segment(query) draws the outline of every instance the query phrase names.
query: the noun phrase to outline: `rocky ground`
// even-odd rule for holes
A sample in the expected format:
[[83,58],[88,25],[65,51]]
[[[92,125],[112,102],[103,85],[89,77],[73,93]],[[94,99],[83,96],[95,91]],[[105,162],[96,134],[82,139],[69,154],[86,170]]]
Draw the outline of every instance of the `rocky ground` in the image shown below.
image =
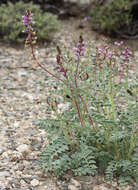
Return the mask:
[[[1,43],[0,46],[0,140],[0,190],[7,190],[11,189],[16,190],[78,190],[117,190],[121,189],[116,182],[108,184],[104,181],[102,176],[90,177],[86,176],[84,177],[74,178],[70,176],[65,176],[66,181],[58,181],[54,178],[46,175],[39,171],[37,167],[40,151],[46,144],[46,133],[37,128],[36,121],[40,118],[45,118],[46,112],[46,104],[40,100],[45,99],[48,93],[48,87],[45,85],[38,85],[38,81],[51,80],[51,77],[35,65],[33,61],[28,56],[23,48],[19,47],[14,47]],[[79,19],[74,22],[73,18],[67,21],[63,21],[61,32],[53,39],[53,43],[47,46],[46,44],[38,50],[39,52],[40,62],[43,62],[48,69],[53,69],[56,61],[55,57],[56,53],[56,44],[60,44],[63,48],[64,44],[71,49],[74,46],[78,39],[81,32],[85,38],[91,41],[94,46],[102,44],[104,37],[95,33],[90,30],[90,26],[86,23],[81,23]],[[124,188],[127,190],[133,190],[136,188],[129,186]],[[138,51],[133,52],[138,56]],[[133,47],[134,51],[135,47]]]

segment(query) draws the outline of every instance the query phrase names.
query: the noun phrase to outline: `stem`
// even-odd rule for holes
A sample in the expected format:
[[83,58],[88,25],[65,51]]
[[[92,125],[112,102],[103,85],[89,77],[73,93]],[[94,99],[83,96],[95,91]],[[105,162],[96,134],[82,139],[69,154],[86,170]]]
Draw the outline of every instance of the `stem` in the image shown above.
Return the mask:
[[78,60],[76,68],[75,81],[75,86],[77,89],[77,77],[78,71],[80,60],[80,58],[78,58]]
[[[78,60],[76,68],[75,81],[75,86],[77,90],[77,79],[78,69],[80,61],[80,58],[78,58]],[[86,103],[81,95],[79,95],[80,98],[82,102],[87,113],[89,113]],[[91,125],[94,125],[92,118],[89,116],[88,115]],[[79,111],[80,113],[80,110]]]
[[128,87],[128,65],[126,68],[126,99],[128,105],[128,95],[127,91]]
[[132,128],[130,142],[130,146],[128,154],[128,158],[130,158],[133,151],[135,147],[136,141],[134,129],[135,129],[135,120],[133,116],[132,124]]
[[56,78],[61,81],[63,82],[65,81],[61,79],[57,76],[46,69],[43,65],[39,63],[36,57],[34,52],[34,48],[32,43],[31,32],[29,32],[28,35],[28,40],[30,41],[30,45],[33,58],[36,63],[45,71],[49,74],[53,76],[55,78]]
[[115,110],[114,105],[114,101],[113,88],[112,74],[111,72],[110,75],[110,80],[109,78],[110,86],[110,94],[111,106],[112,118],[114,119]]
[[[80,98],[83,103],[85,109],[87,113],[89,113],[86,103],[82,97],[83,96],[79,95]],[[91,117],[89,116],[88,115],[91,125],[94,125],[94,123]]]
[[79,119],[81,123],[82,128],[84,126],[83,122],[80,111],[78,104],[75,98],[74,97],[74,102],[78,113]]

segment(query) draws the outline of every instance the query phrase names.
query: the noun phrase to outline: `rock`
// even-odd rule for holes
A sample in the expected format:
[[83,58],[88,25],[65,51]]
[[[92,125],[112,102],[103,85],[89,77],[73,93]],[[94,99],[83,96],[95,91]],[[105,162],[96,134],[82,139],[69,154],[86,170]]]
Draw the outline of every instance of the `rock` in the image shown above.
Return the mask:
[[71,185],[68,186],[68,190],[79,190],[81,188],[79,188],[74,185],[69,184]]
[[3,177],[9,177],[10,175],[11,174],[7,171],[0,171],[0,178]]
[[20,179],[20,183],[22,186],[26,186],[27,185],[25,181],[22,179],[21,181]]
[[71,184],[75,185],[77,187],[81,187],[80,181],[79,183],[77,180],[76,180],[72,178],[71,177],[70,183],[71,181]]
[[34,179],[30,182],[33,187],[34,187],[39,185],[39,181],[36,179]]
[[23,144],[19,146],[18,145],[17,149],[19,152],[26,155],[27,154],[30,152],[30,146],[25,144]]
[[29,127],[29,128],[25,130],[25,134],[27,134],[31,136],[37,135],[38,133],[39,132],[35,129]]
[[0,149],[0,155],[5,151],[2,149]]
[[8,159],[10,154],[11,154],[10,150],[8,151],[3,152],[1,158],[6,159],[4,158]]
[[97,185],[91,190],[99,190],[99,186]]
[[131,190],[130,186],[125,186],[127,187],[118,187],[118,190]]
[[68,108],[69,110],[70,103],[68,102],[66,103],[61,103],[58,105],[58,109],[62,110],[63,111],[67,110]]
[[27,75],[28,73],[24,71],[25,72],[18,72],[18,76],[22,77]]
[[110,188],[108,188],[103,185],[97,185],[91,190],[113,190]]

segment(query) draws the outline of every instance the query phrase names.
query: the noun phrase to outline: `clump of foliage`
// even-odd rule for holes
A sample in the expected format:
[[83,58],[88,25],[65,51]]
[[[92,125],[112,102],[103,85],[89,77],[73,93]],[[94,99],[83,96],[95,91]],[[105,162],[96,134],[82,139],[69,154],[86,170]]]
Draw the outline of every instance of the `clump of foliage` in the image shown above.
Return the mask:
[[[96,53],[96,57],[92,59],[90,49],[86,50],[85,61],[82,61],[80,56],[78,59],[73,59],[69,52],[62,57],[62,64],[64,63],[67,70],[66,76],[63,71],[65,79],[64,84],[51,82],[56,86],[58,85],[58,89],[52,89],[50,94],[57,94],[60,99],[50,97],[47,103],[49,104],[51,111],[55,111],[54,118],[50,118],[45,120],[41,120],[39,126],[47,131],[49,135],[49,143],[41,155],[40,166],[47,171],[52,172],[57,176],[59,176],[66,171],[71,170],[76,175],[93,175],[98,172],[105,172],[107,180],[113,180],[116,176],[120,181],[121,183],[125,183],[132,178],[137,178],[136,173],[137,167],[136,144],[137,136],[136,132],[137,128],[136,126],[138,115],[138,108],[136,104],[136,92],[137,84],[135,76],[130,84],[127,82],[129,81],[128,74],[129,65],[120,58],[122,50],[120,48],[120,54],[109,49],[106,47],[102,49],[97,49]],[[79,65],[77,77],[77,83],[75,82],[76,70],[76,65],[79,61]],[[63,110],[60,110],[61,101],[63,105]]]
[[110,34],[114,33],[122,27],[127,25],[131,22],[132,18],[131,12],[132,6],[132,2],[129,0],[110,0],[108,1],[103,1],[101,4],[101,1],[95,1],[92,6],[92,8],[90,14],[91,16],[91,20],[95,27],[101,31],[105,31]]
[[[92,57],[92,52],[90,46],[85,48],[85,54],[80,50],[77,47],[76,58],[72,57],[68,51],[66,54],[58,54],[57,59],[60,55],[59,67],[63,67],[58,70],[62,73],[61,77],[63,81],[52,81],[53,89],[51,89],[50,96],[47,100],[49,107],[48,112],[54,114],[53,117],[49,114],[49,118],[40,120],[39,127],[46,130],[48,133],[48,139],[49,143],[40,156],[40,167],[44,169],[47,172],[51,172],[58,176],[70,170],[76,175],[93,175],[99,172],[104,172],[107,180],[113,180],[117,178],[121,184],[125,184],[133,178],[137,181],[137,168],[138,158],[136,154],[137,150],[137,146],[136,142],[138,137],[137,133],[138,111],[136,91],[138,85],[136,77],[129,78],[129,71],[130,67],[129,62],[131,52],[120,43],[116,43],[117,47],[112,48],[106,45],[102,48],[97,48],[95,57]],[[80,47],[81,40],[78,45]],[[58,97],[54,97],[56,93]]]
[[74,175],[94,175],[98,172],[104,172],[107,180],[112,180],[116,178],[120,181],[118,182],[125,184],[133,179],[137,181],[137,162],[138,164],[137,150],[138,146],[137,141],[138,137],[137,130],[138,115],[137,96],[137,89],[138,85],[136,75],[131,76],[129,71],[131,67],[130,61],[132,52],[128,48],[124,46],[123,42],[115,42],[115,45],[111,48],[108,44],[101,48],[97,47],[94,56],[92,51],[92,47],[90,43],[85,42],[81,35],[74,54],[65,49],[64,54],[58,46],[57,49],[57,61],[55,65],[57,72],[56,74],[51,72],[38,61],[34,53],[35,47],[32,42],[33,35],[31,11],[27,11],[25,16],[23,17],[28,35],[27,41],[29,42],[33,58],[37,65],[41,67],[45,71],[52,76],[52,81],[46,83],[49,88],[49,96],[46,100],[48,106],[47,119],[40,119],[39,126],[40,128],[46,130],[48,134],[48,143],[40,156],[40,168],[53,174],[58,177],[66,172],[70,171],[74,173]]
[[[15,4],[8,2],[8,4],[2,4],[0,7],[0,33],[1,39],[5,40],[3,41],[18,42],[23,42],[24,40],[24,36],[22,32],[24,30],[24,26],[22,22],[22,18],[21,17],[26,9],[30,9],[34,14],[35,21],[37,24],[37,28],[38,32],[39,40],[51,40],[55,32],[59,31],[60,27],[59,21],[58,21],[56,16],[50,13],[43,13],[39,5],[35,5],[31,2],[32,3],[24,3],[21,1],[20,1]],[[35,28],[35,23],[34,26]]]

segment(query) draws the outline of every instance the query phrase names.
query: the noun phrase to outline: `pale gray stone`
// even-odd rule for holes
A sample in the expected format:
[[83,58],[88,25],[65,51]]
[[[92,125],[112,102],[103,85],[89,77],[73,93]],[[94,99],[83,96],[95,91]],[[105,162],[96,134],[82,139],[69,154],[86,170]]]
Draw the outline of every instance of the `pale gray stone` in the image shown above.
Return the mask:
[[81,188],[79,188],[74,185],[69,184],[71,185],[68,186],[68,190],[79,190]]
[[11,174],[7,171],[0,171],[0,178],[3,177],[9,177],[10,175]]

